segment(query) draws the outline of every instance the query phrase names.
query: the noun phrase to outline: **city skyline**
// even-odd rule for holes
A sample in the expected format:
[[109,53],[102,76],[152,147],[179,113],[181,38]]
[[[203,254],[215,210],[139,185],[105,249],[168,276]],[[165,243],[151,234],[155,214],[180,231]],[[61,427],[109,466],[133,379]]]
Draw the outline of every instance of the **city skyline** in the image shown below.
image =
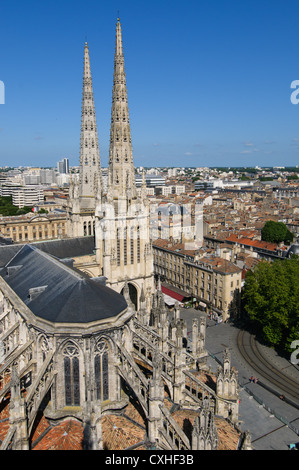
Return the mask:
[[127,1],[111,2],[104,4],[89,0],[85,2],[64,2],[51,11],[49,2],[39,3],[31,1],[24,4],[18,1],[2,7],[2,42],[0,79],[5,85],[5,104],[0,105],[0,166],[55,166],[58,160],[68,157],[71,165],[79,165],[81,108],[84,42],[88,42],[94,91],[101,161],[103,167],[107,166],[109,142],[112,90],[114,38],[113,29],[119,14],[125,41],[124,49],[131,123],[134,161],[136,166],[185,167],[297,166],[299,159],[299,107],[291,102],[291,83],[299,78],[299,66],[296,57],[298,38],[296,19],[299,7],[293,0],[286,5],[281,0],[243,3],[232,1],[224,2],[172,2],[171,6],[153,1],[149,7],[145,2]]

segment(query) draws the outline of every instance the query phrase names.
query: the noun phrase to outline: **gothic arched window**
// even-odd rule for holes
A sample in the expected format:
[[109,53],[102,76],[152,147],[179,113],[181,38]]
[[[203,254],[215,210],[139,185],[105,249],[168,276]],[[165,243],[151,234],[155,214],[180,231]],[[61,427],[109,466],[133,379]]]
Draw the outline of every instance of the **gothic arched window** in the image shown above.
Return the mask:
[[137,263],[140,263],[140,228],[138,225],[137,230]]
[[109,387],[108,358],[108,344],[103,340],[101,340],[97,343],[95,359],[94,361],[95,375],[96,395],[97,399],[103,401],[108,400],[109,396]]
[[123,244],[124,250],[124,254],[123,252],[124,260],[124,265],[127,265],[127,230],[128,229],[124,228],[124,246]]
[[117,265],[120,266],[120,237],[121,235],[119,227],[117,230]]
[[65,393],[65,402],[66,406],[80,406],[80,389],[79,366],[79,349],[72,343],[70,342],[66,344],[63,350],[64,364],[64,371]]
[[131,227],[130,236],[130,243],[131,259],[131,264],[134,264],[134,227]]

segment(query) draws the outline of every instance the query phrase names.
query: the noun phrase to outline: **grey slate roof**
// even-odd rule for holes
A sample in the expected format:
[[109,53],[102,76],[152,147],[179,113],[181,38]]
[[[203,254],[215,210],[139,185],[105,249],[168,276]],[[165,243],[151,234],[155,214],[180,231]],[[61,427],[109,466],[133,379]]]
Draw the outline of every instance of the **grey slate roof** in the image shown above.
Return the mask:
[[52,322],[65,323],[86,323],[114,317],[127,308],[127,303],[122,295],[107,287],[96,279],[88,278],[80,274],[46,253],[31,245],[23,245],[18,252],[0,271],[1,276],[36,316]]
[[[95,247],[94,237],[80,237],[76,238],[44,241],[32,243],[29,245],[35,246],[42,251],[60,259],[76,257],[93,254]],[[15,254],[19,251],[23,244],[13,244],[7,245],[0,246],[0,267],[6,265]]]

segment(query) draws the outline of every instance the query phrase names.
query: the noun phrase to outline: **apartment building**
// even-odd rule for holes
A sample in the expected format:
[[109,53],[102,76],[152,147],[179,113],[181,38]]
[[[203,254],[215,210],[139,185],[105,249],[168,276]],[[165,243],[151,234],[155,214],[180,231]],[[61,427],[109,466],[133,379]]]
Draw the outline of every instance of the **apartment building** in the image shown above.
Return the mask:
[[6,238],[10,238],[15,242],[29,242],[54,239],[61,238],[65,238],[66,234],[66,214],[59,215],[61,214],[36,215],[32,213],[32,214],[21,215],[19,216],[1,217],[0,222],[0,236]]
[[198,250],[186,250],[185,245],[180,243],[174,244],[167,240],[159,239],[153,242],[154,268],[154,272],[161,277],[161,279],[171,286],[180,289],[195,300],[195,305],[205,309],[206,311],[215,313],[225,321],[229,318],[231,310],[235,307],[235,302],[241,289],[242,277],[242,269],[227,259],[215,255],[212,251]]
[[32,207],[30,206],[38,205],[44,201],[44,190],[43,186],[34,186],[28,185],[30,186],[24,186],[17,189],[12,192],[12,200],[14,206],[21,207],[27,206]]

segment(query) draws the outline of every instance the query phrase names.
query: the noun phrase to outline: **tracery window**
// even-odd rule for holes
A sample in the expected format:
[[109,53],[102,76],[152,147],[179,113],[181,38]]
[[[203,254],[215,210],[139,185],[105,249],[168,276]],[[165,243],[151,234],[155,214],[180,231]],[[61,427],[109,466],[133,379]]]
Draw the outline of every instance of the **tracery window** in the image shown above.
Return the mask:
[[65,402],[66,406],[80,406],[80,388],[79,365],[79,351],[77,346],[70,342],[66,344],[63,350],[64,362],[64,368],[65,390]]
[[107,344],[104,340],[100,340],[97,344],[96,349],[96,353],[94,362],[95,374],[96,396],[98,400],[104,401],[109,398],[109,387],[108,356],[108,351],[109,349]]
[[130,242],[131,259],[131,264],[134,264],[134,227],[131,227]]
[[127,230],[128,229],[124,228],[124,265],[127,265]]
[[140,228],[138,225],[137,230],[137,263],[140,263]]
[[117,265],[120,266],[120,230],[118,227],[117,232]]

